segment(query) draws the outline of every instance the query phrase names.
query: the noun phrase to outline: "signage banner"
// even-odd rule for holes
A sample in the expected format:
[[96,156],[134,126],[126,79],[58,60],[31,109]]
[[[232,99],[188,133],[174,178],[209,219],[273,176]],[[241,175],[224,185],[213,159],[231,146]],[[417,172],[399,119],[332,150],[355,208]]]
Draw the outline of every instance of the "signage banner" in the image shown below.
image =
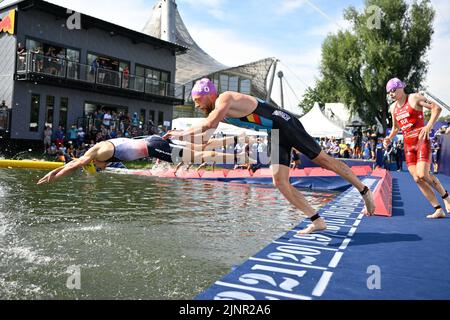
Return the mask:
[[11,10],[3,16],[0,16],[0,33],[8,33],[14,36],[15,32],[15,24],[16,14],[16,10]]

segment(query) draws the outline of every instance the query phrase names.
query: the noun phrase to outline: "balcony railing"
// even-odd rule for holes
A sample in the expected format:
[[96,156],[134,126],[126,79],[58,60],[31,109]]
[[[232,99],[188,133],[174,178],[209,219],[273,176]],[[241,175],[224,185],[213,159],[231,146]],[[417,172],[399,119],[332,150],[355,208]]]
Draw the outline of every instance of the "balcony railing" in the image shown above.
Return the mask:
[[184,94],[184,86],[149,78],[145,78],[139,76],[101,68],[93,68],[92,66],[68,60],[64,58],[51,57],[31,52],[27,52],[24,54],[18,54],[17,63],[17,75],[33,73],[51,76],[80,82],[96,84],[109,87],[119,88],[131,91],[145,93],[155,95],[181,99]]

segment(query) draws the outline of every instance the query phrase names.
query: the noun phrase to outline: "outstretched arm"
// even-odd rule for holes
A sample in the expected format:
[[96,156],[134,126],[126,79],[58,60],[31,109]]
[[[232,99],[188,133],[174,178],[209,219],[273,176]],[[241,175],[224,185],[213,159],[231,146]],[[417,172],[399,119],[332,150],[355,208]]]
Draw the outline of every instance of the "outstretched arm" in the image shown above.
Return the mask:
[[93,149],[88,150],[85,155],[68,163],[62,167],[55,169],[48,173],[42,178],[37,182],[38,185],[46,183],[50,183],[58,179],[71,174],[76,170],[88,164],[95,159],[96,154],[97,154],[96,150],[92,150],[96,147],[91,148]]
[[212,138],[201,143],[201,144],[192,143],[188,143],[187,142],[186,147],[193,150],[198,151],[212,150],[219,147],[224,147],[235,143],[236,137],[234,136],[226,136],[228,137],[220,138]]
[[206,133],[206,137],[208,134],[210,138],[214,132],[214,130],[225,117],[233,101],[233,96],[229,94],[224,93],[216,101],[214,110],[210,113],[208,117],[204,119],[201,123],[189,129],[182,131],[169,131],[163,138],[165,139],[172,138],[184,141],[193,141],[193,136],[200,134]]

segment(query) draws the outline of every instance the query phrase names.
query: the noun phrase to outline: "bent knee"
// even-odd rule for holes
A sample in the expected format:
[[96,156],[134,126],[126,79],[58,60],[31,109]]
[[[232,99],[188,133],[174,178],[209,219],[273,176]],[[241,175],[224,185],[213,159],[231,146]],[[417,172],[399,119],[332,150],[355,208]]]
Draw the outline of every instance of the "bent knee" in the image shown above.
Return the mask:
[[273,180],[273,185],[279,189],[285,188],[289,186],[290,184],[289,179],[287,179],[280,177],[274,176],[272,180]]
[[422,175],[414,175],[413,178],[415,182],[416,183],[420,184],[421,183],[424,181],[424,176]]

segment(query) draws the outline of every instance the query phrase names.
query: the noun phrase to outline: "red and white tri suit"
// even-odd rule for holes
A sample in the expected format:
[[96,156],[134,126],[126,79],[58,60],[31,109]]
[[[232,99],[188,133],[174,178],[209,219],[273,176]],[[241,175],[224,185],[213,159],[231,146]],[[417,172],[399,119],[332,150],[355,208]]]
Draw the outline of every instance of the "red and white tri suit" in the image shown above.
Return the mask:
[[409,97],[408,95],[404,106],[400,106],[396,103],[393,111],[394,117],[403,133],[404,137],[404,147],[407,166],[415,165],[419,162],[424,162],[431,163],[431,145],[429,139],[419,141],[418,136],[421,130],[425,125],[423,111],[419,111],[412,108],[408,101]]

